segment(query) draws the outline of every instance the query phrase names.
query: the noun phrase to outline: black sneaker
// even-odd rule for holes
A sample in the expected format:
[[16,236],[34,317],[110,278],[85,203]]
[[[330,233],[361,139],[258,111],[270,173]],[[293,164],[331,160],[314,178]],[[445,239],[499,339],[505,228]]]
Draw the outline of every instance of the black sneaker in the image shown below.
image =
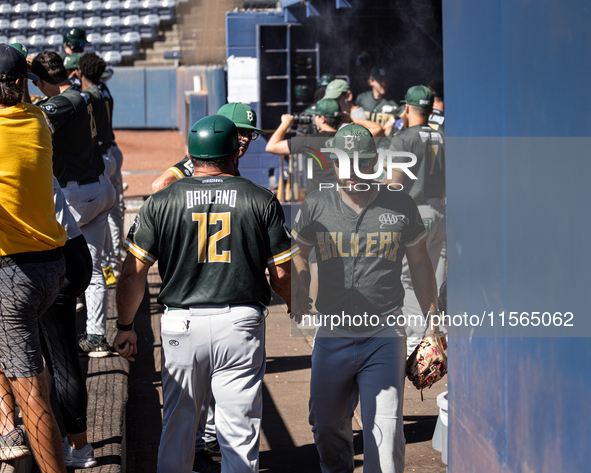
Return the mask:
[[212,459],[210,454],[204,450],[195,453],[193,469],[192,470],[193,473],[221,473],[221,464],[217,462]]
[[221,454],[221,450],[218,442],[217,439],[207,442],[205,442],[205,451],[206,451],[214,455],[219,455]]
[[20,427],[17,427],[4,436],[0,436],[0,461],[30,457],[30,452],[25,442],[24,433]]
[[95,343],[89,340],[85,337],[81,337],[79,341],[79,350],[78,350],[81,355],[86,355],[90,357],[97,358],[104,357],[108,356],[111,352],[111,348],[108,344],[104,336],[99,342]]

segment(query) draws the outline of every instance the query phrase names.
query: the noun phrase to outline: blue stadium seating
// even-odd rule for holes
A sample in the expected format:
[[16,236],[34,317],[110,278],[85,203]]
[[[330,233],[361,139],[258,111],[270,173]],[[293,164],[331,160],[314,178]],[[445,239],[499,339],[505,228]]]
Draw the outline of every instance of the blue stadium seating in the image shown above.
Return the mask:
[[31,53],[35,54],[46,49],[58,50],[62,43],[62,32],[67,27],[79,27],[85,29],[89,43],[84,50],[96,52],[111,64],[116,64],[126,57],[135,57],[142,39],[152,40],[156,38],[158,29],[162,23],[175,22],[175,8],[179,0],[91,0],[49,1],[45,2],[36,0],[1,0],[0,9],[0,42],[20,42],[27,45]]

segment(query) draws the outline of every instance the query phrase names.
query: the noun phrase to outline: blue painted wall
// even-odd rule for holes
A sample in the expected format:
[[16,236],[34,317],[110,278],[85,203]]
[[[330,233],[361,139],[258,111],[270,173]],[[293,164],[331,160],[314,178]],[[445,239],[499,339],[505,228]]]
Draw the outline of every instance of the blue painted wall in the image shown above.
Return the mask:
[[578,370],[591,362],[591,336],[586,295],[591,283],[590,209],[587,184],[591,171],[591,120],[588,88],[591,66],[588,56],[591,49],[591,6],[588,1],[534,2],[499,0],[485,2],[443,1],[448,217],[448,310],[451,314],[519,311],[573,312],[573,328],[501,328],[498,315],[494,330],[451,330],[449,349],[449,472],[591,472],[586,454],[591,442],[591,379]]

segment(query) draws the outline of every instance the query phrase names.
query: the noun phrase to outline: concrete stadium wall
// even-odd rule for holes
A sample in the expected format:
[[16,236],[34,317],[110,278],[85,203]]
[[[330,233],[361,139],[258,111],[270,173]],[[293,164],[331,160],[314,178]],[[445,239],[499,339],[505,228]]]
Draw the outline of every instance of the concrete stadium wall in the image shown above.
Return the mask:
[[[591,46],[591,8],[585,0],[565,0],[561,2],[517,2],[506,0],[481,2],[461,1],[443,3],[448,219],[448,313],[453,314],[495,313],[495,329],[456,331],[449,344],[449,472],[543,472],[590,471],[586,454],[591,436],[591,379],[578,369],[591,361],[589,338],[591,332],[586,293],[591,284],[588,180],[591,173],[591,120],[588,88],[591,66],[588,57]],[[499,327],[501,312],[573,312],[573,326],[541,329]]]

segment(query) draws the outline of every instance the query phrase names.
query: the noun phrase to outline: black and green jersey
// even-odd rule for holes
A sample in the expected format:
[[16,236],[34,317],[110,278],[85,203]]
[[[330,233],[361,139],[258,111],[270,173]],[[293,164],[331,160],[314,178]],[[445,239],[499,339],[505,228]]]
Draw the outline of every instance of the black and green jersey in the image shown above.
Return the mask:
[[177,180],[185,177],[189,177],[193,176],[194,167],[189,157],[185,156],[184,158],[173,166],[168,169],[168,171],[172,172],[175,176]]
[[[390,150],[410,152],[417,156],[417,163],[409,169],[418,179],[414,180],[405,174],[403,183],[404,191],[409,193],[418,205],[425,205],[430,198],[442,198],[445,194],[445,152],[444,141],[441,133],[434,130],[428,125],[416,125],[412,127],[403,129],[393,137],[390,143]],[[392,162],[409,162],[408,157],[398,159],[394,158]]]
[[183,308],[205,304],[251,304],[259,302],[266,305],[270,301],[271,293],[265,274],[266,267],[288,262],[299,249],[292,243],[281,206],[275,196],[269,191],[243,178],[232,176],[190,177],[179,180],[152,196],[145,202],[130,230],[124,245],[134,256],[149,266],[157,262],[163,285],[157,301],[170,307]]
[[397,191],[390,191],[382,183],[378,195],[357,217],[354,211],[341,201],[339,193],[333,188],[316,191],[306,196],[295,219],[292,233],[298,244],[315,248],[318,265],[319,285],[316,307],[320,313],[327,315],[363,315],[364,311],[369,315],[388,316],[404,302],[404,290],[400,280],[404,250],[421,244],[427,237],[417,206],[407,194]]
[[[194,168],[193,164],[189,156],[185,156],[183,159],[168,169],[168,171],[172,172],[175,176],[177,180],[185,177],[189,177],[193,176]],[[240,172],[237,168],[236,171],[235,176],[240,176]]]
[[105,146],[111,144],[115,141],[115,138],[112,125],[113,117],[114,101],[107,86],[102,82],[97,85],[101,93],[102,97],[104,101],[108,116],[109,128],[104,142]]
[[95,118],[97,130],[97,137],[100,149],[102,153],[106,153],[114,141],[114,137],[112,129],[110,113],[110,105],[103,95],[103,93],[97,84],[85,89],[84,93],[90,97],[93,107],[93,113]]
[[435,130],[440,132],[445,137],[445,125],[444,127],[445,118],[444,114],[441,110],[434,109],[428,120],[429,126]]
[[97,139],[97,127],[93,112],[93,106],[88,95],[71,87],[60,94],[42,101],[39,106],[46,114],[55,129],[52,139],[53,147],[53,168],[55,176],[63,186],[68,181],[81,181],[92,178],[97,178],[105,170]]
[[385,113],[394,114],[398,108],[398,104],[393,100],[384,98],[377,100],[374,98],[372,90],[370,90],[359,94],[355,100],[355,104],[363,108],[368,114],[381,113]]

